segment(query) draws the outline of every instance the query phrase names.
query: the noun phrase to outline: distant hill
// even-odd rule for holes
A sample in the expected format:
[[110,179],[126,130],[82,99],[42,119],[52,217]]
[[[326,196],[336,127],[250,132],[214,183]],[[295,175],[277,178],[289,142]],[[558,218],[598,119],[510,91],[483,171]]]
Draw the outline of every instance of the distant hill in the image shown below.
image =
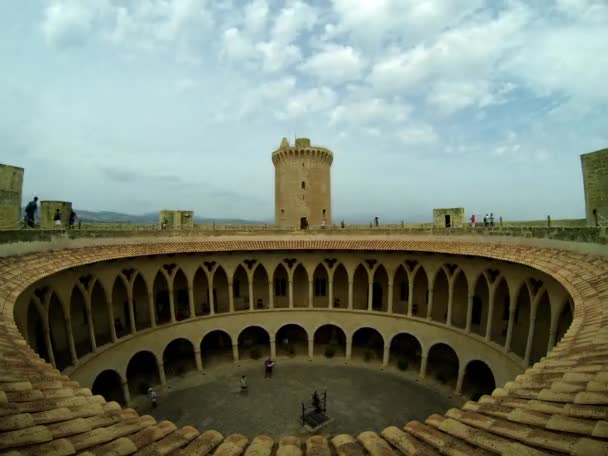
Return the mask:
[[[157,224],[159,221],[159,213],[157,212],[138,215],[126,214],[117,212],[105,211],[91,211],[74,209],[83,223],[120,223],[143,224]],[[196,224],[214,223],[223,224],[257,224],[266,223],[263,221],[257,221],[242,219],[220,218],[211,219],[213,218],[200,217],[195,215],[194,220]]]

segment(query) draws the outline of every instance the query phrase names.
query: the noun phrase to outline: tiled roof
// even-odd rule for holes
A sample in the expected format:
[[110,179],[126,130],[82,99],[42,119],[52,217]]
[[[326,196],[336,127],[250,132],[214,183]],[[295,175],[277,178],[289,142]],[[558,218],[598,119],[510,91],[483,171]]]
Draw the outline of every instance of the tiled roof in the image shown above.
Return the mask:
[[[320,456],[397,455],[479,455],[502,454],[532,455],[563,454],[586,456],[608,454],[608,316],[605,309],[608,298],[608,259],[572,251],[523,245],[480,242],[359,239],[299,239],[286,237],[273,240],[266,239],[179,241],[89,247],[0,258],[0,453],[14,455],[166,455],[271,456]],[[44,277],[68,268],[113,259],[162,254],[270,250],[297,250],[301,249],[400,251],[422,251],[479,256],[528,265],[551,275],[563,285],[572,296],[575,308],[572,325],[562,339],[547,356],[513,380],[477,402],[468,401],[461,409],[450,409],[443,415],[432,415],[422,422],[397,423],[383,430],[364,432],[356,436],[338,435],[329,440],[315,435],[304,441],[292,436],[276,441],[262,434],[251,441],[237,433],[225,437],[213,430],[198,430],[189,426],[178,428],[168,420],[158,423],[150,416],[139,416],[133,409],[123,409],[115,402],[107,402],[54,369],[29,348],[13,321],[13,307],[18,296],[27,286]]]

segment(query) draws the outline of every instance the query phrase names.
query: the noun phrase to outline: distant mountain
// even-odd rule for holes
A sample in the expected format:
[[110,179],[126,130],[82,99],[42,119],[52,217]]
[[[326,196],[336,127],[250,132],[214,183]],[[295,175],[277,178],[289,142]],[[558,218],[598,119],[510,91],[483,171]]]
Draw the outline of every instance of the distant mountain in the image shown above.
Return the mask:
[[[79,209],[75,209],[76,213],[83,223],[120,223],[143,224],[155,224],[159,223],[159,212],[136,215],[107,211],[90,211]],[[194,220],[196,224],[214,223],[221,224],[261,224],[267,222],[241,219],[221,218],[214,218],[200,217],[195,215]]]

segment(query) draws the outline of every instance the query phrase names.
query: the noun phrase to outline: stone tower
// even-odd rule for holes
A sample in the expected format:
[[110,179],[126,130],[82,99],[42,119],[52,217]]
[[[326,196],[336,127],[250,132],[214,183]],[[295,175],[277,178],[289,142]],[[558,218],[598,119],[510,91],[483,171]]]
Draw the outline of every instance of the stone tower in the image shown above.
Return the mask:
[[581,160],[584,183],[585,201],[587,225],[595,226],[597,217],[597,222],[602,225],[608,225],[608,149],[605,149],[581,155]]
[[327,148],[312,146],[309,138],[297,138],[294,145],[290,145],[287,139],[283,138],[279,148],[271,154],[275,169],[275,223],[280,226],[301,229],[331,224],[331,165],[333,161],[333,153]]
[[21,218],[22,191],[24,170],[23,168],[0,164],[0,228],[16,228]]

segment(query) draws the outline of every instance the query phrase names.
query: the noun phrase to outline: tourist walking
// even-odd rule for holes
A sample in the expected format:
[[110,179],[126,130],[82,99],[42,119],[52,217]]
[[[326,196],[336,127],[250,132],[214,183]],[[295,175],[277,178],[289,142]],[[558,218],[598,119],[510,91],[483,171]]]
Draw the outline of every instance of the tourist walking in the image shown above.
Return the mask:
[[475,214],[472,214],[470,218],[471,226],[473,228],[475,228],[476,218]]
[[59,226],[60,226],[62,222],[61,219],[61,214],[59,209],[56,209],[53,219],[54,221],[54,225]]
[[150,401],[153,408],[157,408],[157,394],[152,388],[148,388],[147,394],[148,398]]
[[490,213],[489,222],[490,222],[490,226],[493,227],[494,225],[494,221],[495,219],[493,213]]
[[240,389],[241,393],[246,393],[248,388],[247,377],[244,375],[242,375],[240,379]]
[[76,219],[76,215],[75,211],[71,210],[69,218],[69,228],[73,228]]
[[486,214],[483,219],[484,227],[487,227],[488,225],[488,214]]
[[275,362],[269,357],[268,357],[264,364],[265,368],[265,378],[272,378],[272,373]]
[[31,202],[30,200],[25,209],[25,221],[27,226],[33,228],[34,226],[35,219],[35,215],[37,210],[37,204],[38,198],[36,195]]

